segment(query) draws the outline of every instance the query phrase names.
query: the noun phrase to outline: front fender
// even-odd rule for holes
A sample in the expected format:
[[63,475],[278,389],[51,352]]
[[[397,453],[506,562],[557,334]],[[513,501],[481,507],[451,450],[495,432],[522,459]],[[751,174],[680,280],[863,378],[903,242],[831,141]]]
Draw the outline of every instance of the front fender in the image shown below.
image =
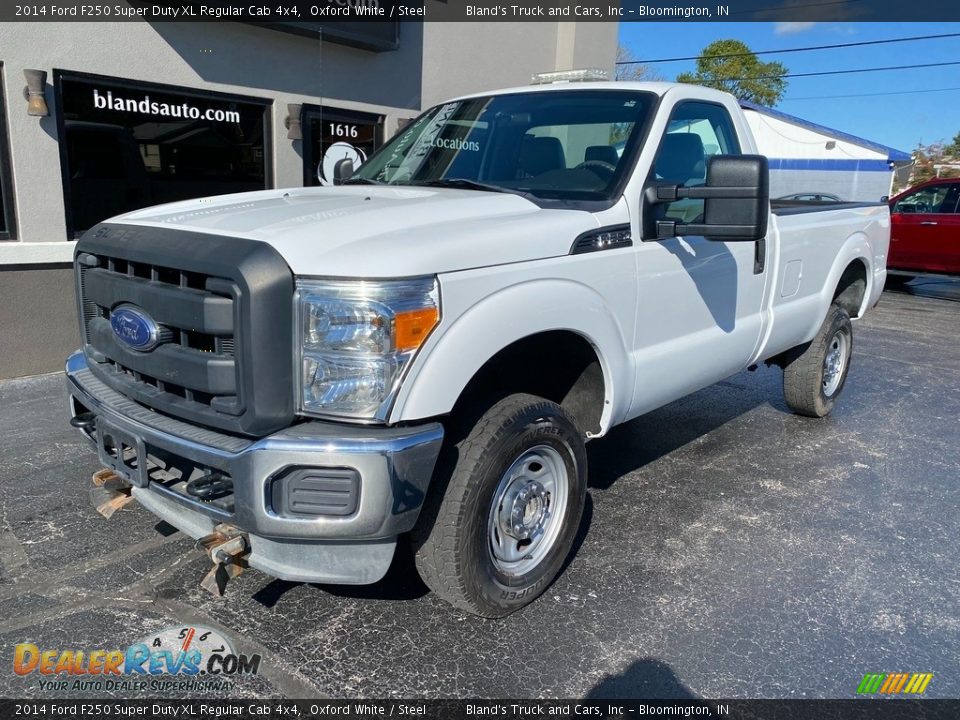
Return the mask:
[[[565,279],[544,279],[520,282],[500,290],[471,304],[450,322],[442,322],[415,360],[399,391],[390,419],[391,423],[423,419],[449,413],[469,382],[488,360],[514,342],[539,333],[554,330],[572,331],[590,342],[598,356],[604,379],[605,401],[601,419],[601,433],[605,431],[627,412],[623,399],[630,397],[633,380],[628,361],[629,355],[622,330],[604,298],[595,290],[577,281]],[[544,362],[558,362],[561,358],[544,358]]]

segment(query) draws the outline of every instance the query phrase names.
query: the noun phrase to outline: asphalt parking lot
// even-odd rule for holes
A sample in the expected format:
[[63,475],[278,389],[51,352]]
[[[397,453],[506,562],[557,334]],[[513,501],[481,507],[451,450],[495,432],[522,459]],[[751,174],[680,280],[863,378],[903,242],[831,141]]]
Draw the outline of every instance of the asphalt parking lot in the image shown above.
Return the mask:
[[[746,372],[634,421],[589,446],[590,492],[577,554],[564,573],[537,603],[500,622],[456,613],[426,591],[408,560],[397,559],[385,582],[366,588],[311,586],[277,581],[251,570],[230,584],[225,598],[215,599],[197,586],[208,565],[189,537],[157,531],[155,518],[134,504],[105,521],[89,503],[90,476],[99,466],[86,442],[67,425],[62,375],[0,382],[0,697],[65,697],[81,693],[41,689],[36,673],[19,678],[10,670],[14,645],[31,641],[43,649],[119,649],[166,627],[197,625],[221,631],[242,652],[262,654],[260,675],[237,678],[233,687],[210,696],[367,697],[720,697],[851,697],[866,672],[933,672],[929,697],[960,697],[960,488],[960,282],[916,280],[902,292],[886,292],[878,308],[856,326],[853,365],[843,398],[831,418],[819,421],[793,416],[784,407],[778,368]],[[118,690],[93,695],[131,696]]]

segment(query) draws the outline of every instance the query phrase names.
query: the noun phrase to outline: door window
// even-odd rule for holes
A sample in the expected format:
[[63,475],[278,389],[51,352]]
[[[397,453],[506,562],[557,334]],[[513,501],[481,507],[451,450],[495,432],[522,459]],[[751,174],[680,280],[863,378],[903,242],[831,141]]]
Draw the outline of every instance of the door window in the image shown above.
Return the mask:
[[[706,177],[706,163],[709,156],[739,154],[740,146],[729,114],[724,107],[711,103],[693,101],[680,104],[674,108],[654,165],[654,181],[687,186],[704,185]],[[663,215],[660,219],[668,219],[683,223],[693,223],[702,216],[705,202],[701,199],[682,199],[661,206]]]
[[903,198],[897,202],[894,208],[894,213],[911,214],[953,214],[957,212],[958,200],[960,196],[960,185],[954,184],[944,184],[925,187]]

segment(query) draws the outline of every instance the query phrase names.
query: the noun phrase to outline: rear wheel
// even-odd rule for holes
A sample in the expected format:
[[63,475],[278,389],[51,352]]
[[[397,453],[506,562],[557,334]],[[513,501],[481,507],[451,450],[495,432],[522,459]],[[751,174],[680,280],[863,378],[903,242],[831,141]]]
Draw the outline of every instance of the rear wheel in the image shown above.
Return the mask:
[[794,350],[789,361],[784,368],[784,395],[788,406],[796,413],[812,417],[823,417],[830,413],[845,384],[850,365],[853,345],[852,324],[846,311],[836,305],[832,305],[816,337],[809,343]]
[[571,417],[559,405],[531,395],[517,394],[498,402],[482,416],[462,440],[445,449],[429,498],[413,536],[417,568],[425,582],[435,593],[457,607],[482,616],[501,617],[521,608],[539,596],[558,574],[572,546],[579,525],[586,494],[586,455],[583,440]]

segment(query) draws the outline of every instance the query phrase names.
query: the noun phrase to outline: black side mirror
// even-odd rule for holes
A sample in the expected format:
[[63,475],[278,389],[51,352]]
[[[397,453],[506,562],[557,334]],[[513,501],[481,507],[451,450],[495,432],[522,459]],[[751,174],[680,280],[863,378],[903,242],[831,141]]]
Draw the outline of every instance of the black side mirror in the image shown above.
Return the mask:
[[334,176],[333,180],[335,186],[341,184],[352,176],[354,171],[353,161],[349,158],[344,158],[337,161],[334,166]]
[[889,196],[887,195],[885,195],[880,197],[880,202],[888,202],[889,200]]
[[[708,158],[706,172],[706,185],[689,187],[677,185],[652,185],[644,192],[648,211],[644,213],[646,236],[653,238],[665,238],[690,235],[701,235],[711,240],[730,241],[759,241],[766,236],[769,211],[769,172],[767,158],[759,155],[721,155]],[[653,218],[653,208],[658,205],[686,198],[704,200],[704,210],[701,222],[686,224],[671,220]],[[649,215],[651,222],[645,220]]]

